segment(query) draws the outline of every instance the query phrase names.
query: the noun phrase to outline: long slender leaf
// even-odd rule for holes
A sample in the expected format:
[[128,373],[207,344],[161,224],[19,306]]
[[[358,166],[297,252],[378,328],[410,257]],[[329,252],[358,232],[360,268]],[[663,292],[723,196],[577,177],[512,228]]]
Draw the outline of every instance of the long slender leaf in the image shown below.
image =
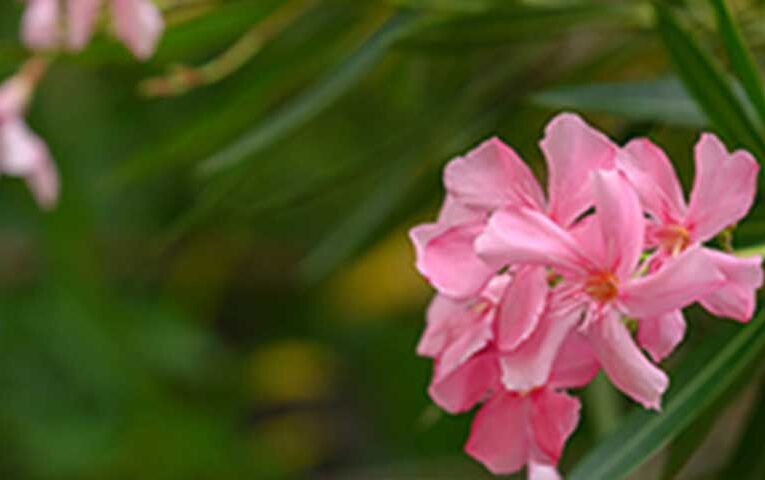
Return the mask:
[[612,114],[620,117],[642,121],[654,121],[681,126],[700,127],[708,125],[706,117],[686,91],[678,79],[670,78],[641,82],[606,83],[558,87],[535,94],[531,98],[533,102],[542,106],[554,108],[565,108],[586,111]]
[[494,46],[527,39],[536,43],[542,38],[550,39],[565,33],[571,29],[596,25],[611,28],[617,26],[644,27],[649,24],[650,10],[645,3],[625,4],[618,4],[598,2],[574,2],[557,5],[540,5],[520,4],[516,2],[505,2],[504,6],[490,9],[474,9],[467,15],[449,14],[441,15],[430,24],[414,33],[403,41],[405,45],[423,48],[432,47],[441,53],[451,50],[457,51],[485,46]]
[[762,80],[751,54],[745,44],[739,29],[734,20],[725,0],[711,0],[716,14],[719,32],[723,40],[734,73],[743,86],[762,123],[765,124],[765,93]]
[[711,122],[724,138],[730,142],[749,149],[761,159],[765,159],[765,143],[746,112],[745,108],[737,98],[730,83],[714,60],[708,56],[693,37],[680,26],[675,16],[666,6],[657,1],[656,6],[658,22],[657,26],[667,51],[677,71],[689,92],[696,100]]
[[264,120],[256,127],[243,135],[239,140],[207,160],[201,166],[200,171],[204,174],[209,174],[235,166],[247,158],[286,136],[295,129],[303,125],[327,108],[350,88],[369,70],[379,62],[390,46],[419,23],[423,17],[415,12],[401,12],[392,17],[351,56],[337,68],[307,91]]
[[747,426],[734,451],[735,453],[729,462],[724,473],[720,478],[733,478],[743,480],[752,480],[765,478],[765,458],[762,454],[762,427],[765,423],[765,382],[762,382],[758,392],[758,396],[753,406],[752,413]]
[[718,419],[716,415],[701,415],[701,418],[698,419],[668,446],[668,452],[667,457],[662,474],[662,479],[667,480],[673,480],[680,474],[693,457],[698,448],[705,442]]
[[727,324],[722,334],[710,336],[693,355],[688,358],[673,380],[673,384],[661,413],[638,411],[631,415],[617,431],[607,437],[585,458],[580,462],[568,478],[572,480],[615,480],[623,478],[683,432],[718,399],[726,393],[747,370],[765,348],[765,313],[761,312],[748,326],[742,328]]

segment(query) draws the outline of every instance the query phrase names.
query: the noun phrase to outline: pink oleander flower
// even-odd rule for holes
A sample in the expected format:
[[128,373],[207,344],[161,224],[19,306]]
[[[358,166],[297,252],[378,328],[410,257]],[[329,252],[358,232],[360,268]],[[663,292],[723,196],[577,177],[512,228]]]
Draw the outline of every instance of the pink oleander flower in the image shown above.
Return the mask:
[[[644,209],[650,216],[646,233],[648,243],[658,249],[652,260],[652,268],[659,268],[661,264],[687,250],[703,244],[716,236],[727,227],[735,224],[745,216],[754,201],[759,167],[755,159],[747,152],[741,150],[730,153],[714,135],[704,133],[695,147],[696,176],[689,204],[685,202],[682,189],[670,161],[661,149],[646,139],[634,140],[627,145],[620,165],[638,192]],[[755,306],[755,291],[763,285],[762,257],[741,258],[701,246],[707,258],[724,276],[726,281],[722,286],[700,299],[700,304],[713,314],[745,322],[751,320]],[[686,328],[682,313],[677,310],[662,322],[643,322],[639,323],[638,340],[657,361],[669,354],[682,339]]]
[[619,150],[607,137],[588,126],[580,117],[572,114],[561,114],[550,122],[540,146],[545,155],[548,169],[548,200],[529,168],[512,149],[497,138],[492,138],[464,156],[452,160],[445,169],[444,178],[447,196],[437,222],[414,227],[410,234],[417,253],[417,268],[440,293],[455,298],[470,298],[482,289],[492,277],[496,270],[477,257],[472,242],[482,232],[490,213],[505,207],[522,206],[543,213],[560,225],[568,227],[592,204],[588,184],[589,172],[595,168],[613,168]]
[[579,307],[558,320],[582,330],[589,339],[607,375],[618,388],[647,408],[660,409],[660,399],[668,384],[666,375],[645,358],[632,338],[622,318],[648,319],[669,314],[694,302],[724,284],[724,276],[707,261],[708,256],[699,248],[689,248],[654,272],[640,277],[643,266],[639,263],[644,249],[645,221],[638,197],[631,185],[620,172],[613,170],[592,172],[595,213],[581,220],[573,231],[567,231],[534,210],[522,208],[505,209],[495,213],[476,243],[477,253],[491,265],[526,264],[549,267],[564,278],[562,288],[567,290],[568,303]]
[[[551,121],[541,144],[548,166],[548,199],[533,176],[514,151],[495,138],[450,163],[445,170],[446,199],[437,222],[414,227],[410,233],[417,256],[417,267],[438,291],[429,308],[426,328],[418,346],[418,354],[434,359],[434,373],[428,392],[435,403],[450,413],[464,412],[482,402],[465,450],[495,473],[511,473],[527,466],[530,479],[559,479],[556,466],[564,445],[578,421],[579,402],[564,390],[583,386],[602,368],[615,386],[647,408],[658,409],[669,378],[644,355],[641,347],[657,362],[670,353],[685,335],[685,323],[681,309],[698,300],[711,312],[746,322],[754,309],[754,291],[762,285],[761,258],[741,259],[701,245],[746,214],[752,203],[758,168],[749,154],[740,151],[729,154],[714,136],[705,135],[696,147],[697,177],[688,207],[670,164],[659,148],[642,139],[620,148],[573,114],[561,114]],[[635,322],[638,326],[637,343],[627,324]]]
[[33,89],[45,67],[36,60],[28,63],[20,73],[5,81],[0,87],[0,173],[23,178],[40,206],[45,209],[51,209],[57,202],[59,190],[58,174],[47,147],[43,141],[29,129],[23,118],[25,110]]
[[27,6],[22,21],[22,37],[28,47],[38,50],[49,50],[63,46],[74,51],[82,50],[89,41],[92,36],[104,1],[108,1],[110,9],[114,34],[130,49],[137,58],[144,60],[152,56],[164,27],[164,23],[161,13],[152,0],[27,0]]
[[596,375],[599,366],[588,345],[577,332],[572,332],[557,353],[554,365],[544,383],[532,389],[521,391],[508,390],[502,383],[497,350],[490,348],[485,349],[451,372],[431,385],[431,395],[436,403],[450,413],[465,412],[480,402],[485,402],[476,415],[465,450],[495,474],[514,473],[527,465],[530,480],[551,480],[559,478],[556,467],[567,439],[578,424],[580,405],[579,400],[565,393],[565,389],[583,387]]

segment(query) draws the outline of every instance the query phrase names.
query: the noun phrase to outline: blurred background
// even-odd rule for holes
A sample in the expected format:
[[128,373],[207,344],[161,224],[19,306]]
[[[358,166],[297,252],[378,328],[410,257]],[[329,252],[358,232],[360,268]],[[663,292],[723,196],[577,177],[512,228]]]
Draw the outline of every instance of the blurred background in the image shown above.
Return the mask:
[[[426,397],[431,365],[414,354],[431,291],[415,272],[406,229],[435,217],[442,194],[440,171],[448,160],[496,134],[515,147],[542,180],[545,174],[538,146],[547,119],[563,109],[576,111],[619,142],[646,134],[668,150],[687,189],[693,176],[691,148],[703,128],[720,132],[731,146],[760,147],[728,116],[716,117],[702,93],[718,93],[705,70],[683,69],[683,41],[668,42],[673,30],[660,22],[650,2],[531,0],[162,0],[168,27],[155,58],[139,65],[120,44],[103,34],[82,55],[57,57],[30,107],[29,124],[48,142],[62,175],[63,197],[53,213],[41,212],[20,180],[0,179],[0,479],[482,479],[490,476],[462,452],[471,417],[442,415]],[[672,438],[631,478],[763,478],[760,429],[765,427],[758,387],[763,374],[756,364],[746,370],[746,381],[726,390]],[[564,473],[619,425],[634,407],[600,379],[579,394],[586,398],[582,422],[563,456]],[[665,2],[680,26],[721,70],[729,65],[710,1]],[[29,55],[17,41],[22,2],[0,1],[0,75],[11,75]],[[729,338],[743,328],[690,309],[690,337],[667,365],[673,376],[693,348],[710,337]],[[765,52],[765,1],[728,2],[756,60]],[[765,212],[760,203],[735,233],[735,246],[755,245],[765,229]],[[730,83],[748,118],[755,117],[738,81]],[[746,459],[745,475],[730,476]]]

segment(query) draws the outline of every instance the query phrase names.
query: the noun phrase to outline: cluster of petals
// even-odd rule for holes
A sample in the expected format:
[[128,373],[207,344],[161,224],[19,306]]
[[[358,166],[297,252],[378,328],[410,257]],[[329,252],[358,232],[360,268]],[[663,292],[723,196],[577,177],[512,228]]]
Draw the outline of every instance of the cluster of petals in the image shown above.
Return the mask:
[[133,53],[138,59],[146,59],[152,56],[164,27],[162,14],[152,0],[27,0],[27,5],[22,21],[22,34],[25,45],[36,50],[49,50],[64,47],[73,51],[79,51],[86,46],[93,34],[104,4],[108,3],[114,33]]
[[59,177],[45,142],[30,130],[24,119],[24,114],[34,88],[45,66],[38,61],[33,60],[27,63],[21,71],[0,85],[0,174],[23,178],[40,206],[46,209],[53,207],[57,201],[59,190]]
[[761,257],[741,258],[703,245],[744,217],[755,197],[758,163],[746,151],[729,152],[715,136],[704,133],[695,148],[696,176],[688,203],[667,155],[647,139],[638,139],[620,147],[574,114],[562,113],[549,122],[540,145],[547,164],[547,194],[528,167],[512,149],[495,137],[448,164],[443,175],[447,194],[437,222],[414,227],[410,233],[417,255],[417,268],[437,291],[427,313],[427,325],[418,346],[418,354],[435,359],[429,394],[437,404],[450,413],[466,412],[480,403],[465,450],[497,475],[527,468],[531,480],[559,479],[556,467],[566,441],[578,423],[580,402],[567,391],[585,386],[601,369],[616,387],[644,407],[658,410],[669,379],[657,365],[683,340],[686,326],[682,309],[697,301],[711,313],[746,323],[753,315],[756,291],[762,283]]

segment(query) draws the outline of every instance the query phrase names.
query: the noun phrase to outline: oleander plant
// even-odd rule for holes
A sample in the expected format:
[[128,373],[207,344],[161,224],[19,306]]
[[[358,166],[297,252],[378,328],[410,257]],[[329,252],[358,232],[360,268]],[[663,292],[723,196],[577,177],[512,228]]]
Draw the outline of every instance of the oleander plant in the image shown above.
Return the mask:
[[765,159],[765,2],[758,0],[5,0],[0,2],[0,478],[12,480],[180,480],[301,479],[758,480],[765,478],[761,431],[765,428],[765,316],[762,299],[765,222],[761,167]]

